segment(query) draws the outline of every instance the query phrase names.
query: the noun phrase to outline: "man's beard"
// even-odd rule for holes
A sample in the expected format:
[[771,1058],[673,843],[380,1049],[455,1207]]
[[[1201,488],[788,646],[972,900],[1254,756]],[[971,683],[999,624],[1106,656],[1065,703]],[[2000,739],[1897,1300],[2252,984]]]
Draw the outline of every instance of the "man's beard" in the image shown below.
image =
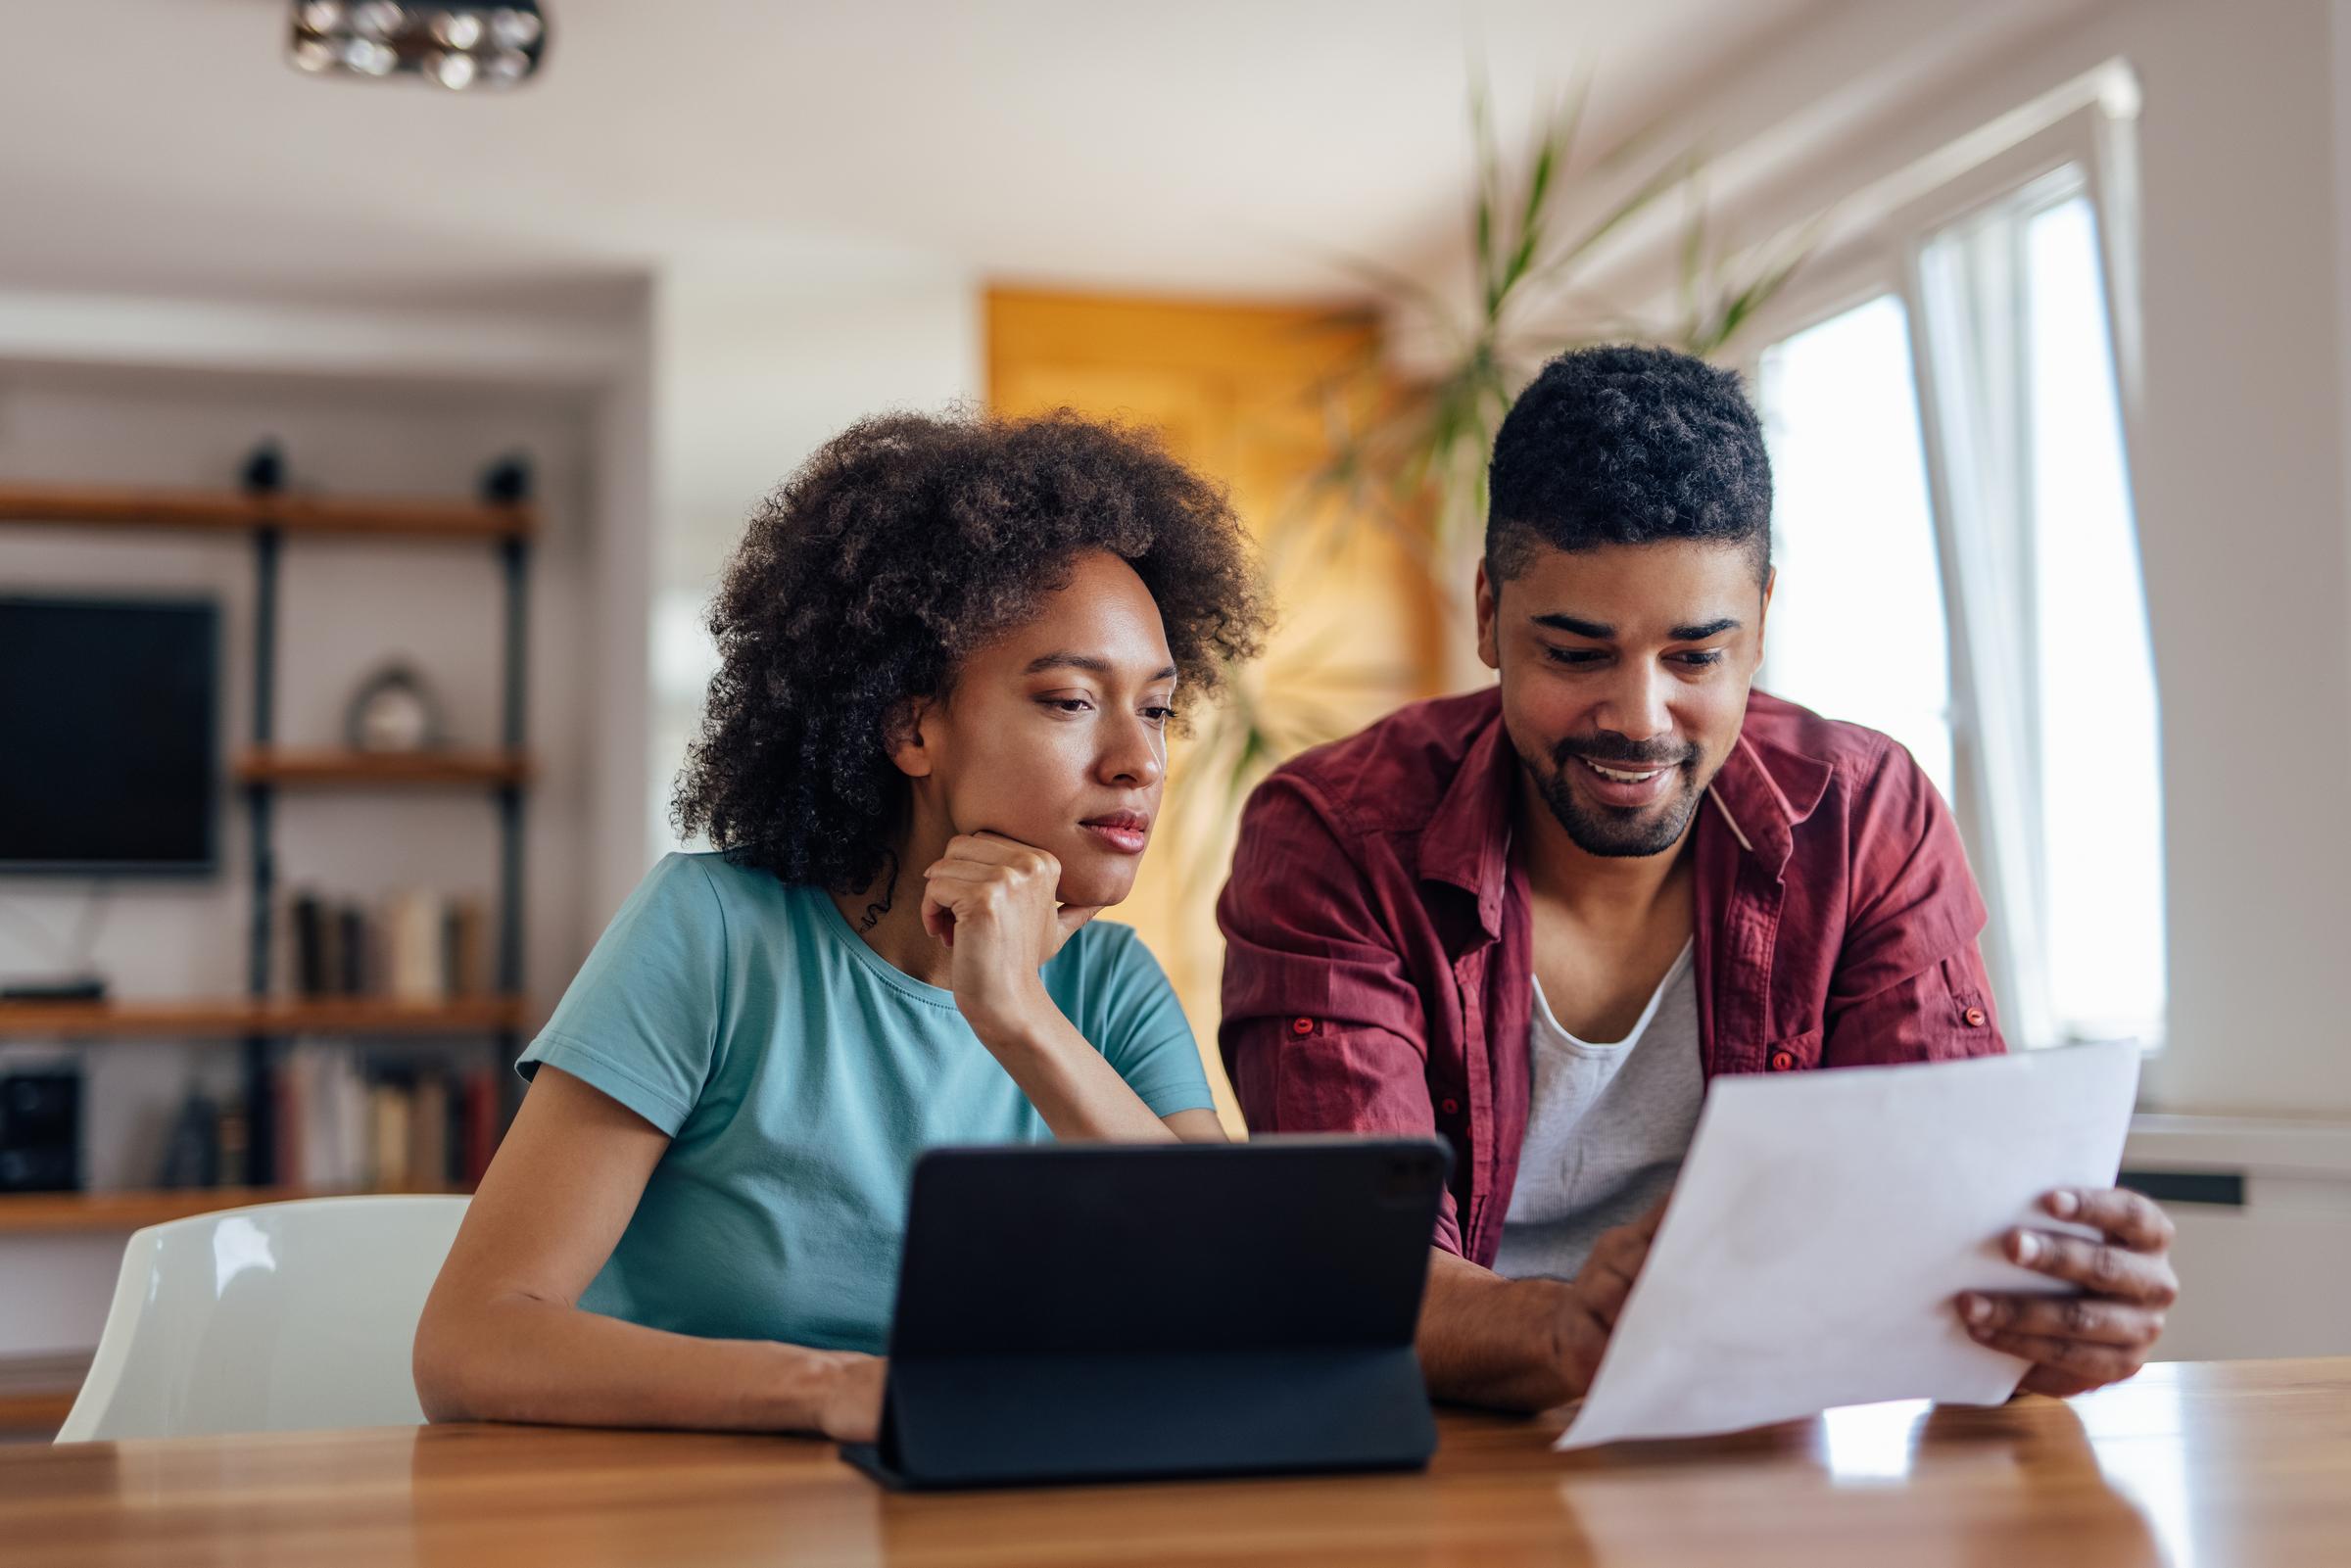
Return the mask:
[[[1695,778],[1700,755],[1695,747],[1649,748],[1599,741],[1570,740],[1557,745],[1547,767],[1521,750],[1521,761],[1555,819],[1579,848],[1596,857],[1623,858],[1651,856],[1666,852],[1681,841],[1703,792]],[[1566,770],[1583,765],[1581,758],[1622,771],[1667,764],[1676,770],[1679,792],[1645,807],[1622,808],[1589,804],[1574,791]]]

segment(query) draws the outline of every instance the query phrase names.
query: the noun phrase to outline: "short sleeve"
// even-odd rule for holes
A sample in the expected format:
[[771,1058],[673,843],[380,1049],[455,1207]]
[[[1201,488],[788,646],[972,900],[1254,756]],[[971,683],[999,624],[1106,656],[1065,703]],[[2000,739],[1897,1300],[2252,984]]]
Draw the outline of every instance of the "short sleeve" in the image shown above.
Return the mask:
[[1181,1111],[1215,1108],[1198,1045],[1170,981],[1152,954],[1129,927],[1106,924],[1096,936],[1107,950],[1098,1018],[1090,1022],[1089,1038],[1153,1114],[1163,1117]]
[[719,897],[706,871],[692,857],[672,853],[661,860],[625,901],[570,984],[544,1029],[517,1061],[517,1070],[528,1080],[541,1064],[552,1065],[607,1095],[674,1138],[702,1093],[717,1056],[727,975],[725,924]]

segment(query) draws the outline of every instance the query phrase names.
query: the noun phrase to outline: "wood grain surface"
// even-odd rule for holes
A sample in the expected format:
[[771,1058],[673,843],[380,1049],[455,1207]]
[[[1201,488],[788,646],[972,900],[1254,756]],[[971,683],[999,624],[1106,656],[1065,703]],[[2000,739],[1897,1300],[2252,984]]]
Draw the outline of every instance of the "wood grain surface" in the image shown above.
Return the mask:
[[2216,1568],[2351,1564],[2351,1359],[2155,1365],[2132,1383],[2067,1403],[2034,1397],[1992,1409],[1864,1406],[1737,1437],[1554,1454],[1547,1445],[1560,1424],[1447,1412],[1439,1455],[1428,1473],[920,1496],[886,1495],[809,1439],[472,1425],[0,1449],[0,1558],[14,1568],[113,1564],[690,1563],[998,1565],[1127,1564],[1576,1564],[1611,1562],[2096,1568],[2161,1562]]

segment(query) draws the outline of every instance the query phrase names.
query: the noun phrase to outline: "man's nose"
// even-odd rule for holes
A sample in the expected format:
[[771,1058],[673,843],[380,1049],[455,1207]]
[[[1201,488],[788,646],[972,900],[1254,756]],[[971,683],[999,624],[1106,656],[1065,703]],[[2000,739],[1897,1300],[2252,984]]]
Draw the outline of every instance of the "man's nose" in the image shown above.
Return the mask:
[[1596,718],[1598,728],[1618,734],[1633,741],[1644,742],[1671,732],[1672,722],[1667,703],[1666,674],[1650,661],[1627,661],[1616,672]]

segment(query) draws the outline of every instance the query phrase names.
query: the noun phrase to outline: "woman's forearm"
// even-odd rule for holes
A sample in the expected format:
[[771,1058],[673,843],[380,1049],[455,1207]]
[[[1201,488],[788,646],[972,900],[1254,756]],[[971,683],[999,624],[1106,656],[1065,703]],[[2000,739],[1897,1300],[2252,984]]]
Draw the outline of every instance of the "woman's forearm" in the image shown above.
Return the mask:
[[1176,1135],[1135,1093],[1118,1071],[1049,1001],[1024,1017],[1004,1022],[974,1022],[975,1031],[1008,1072],[1061,1142],[1176,1142]]
[[428,1306],[414,1347],[414,1373],[419,1397],[429,1421],[489,1420],[556,1424],[722,1430],[821,1432],[858,1402],[848,1385],[878,1379],[877,1357],[759,1341],[704,1339],[658,1330],[527,1296],[510,1295],[466,1307]]

